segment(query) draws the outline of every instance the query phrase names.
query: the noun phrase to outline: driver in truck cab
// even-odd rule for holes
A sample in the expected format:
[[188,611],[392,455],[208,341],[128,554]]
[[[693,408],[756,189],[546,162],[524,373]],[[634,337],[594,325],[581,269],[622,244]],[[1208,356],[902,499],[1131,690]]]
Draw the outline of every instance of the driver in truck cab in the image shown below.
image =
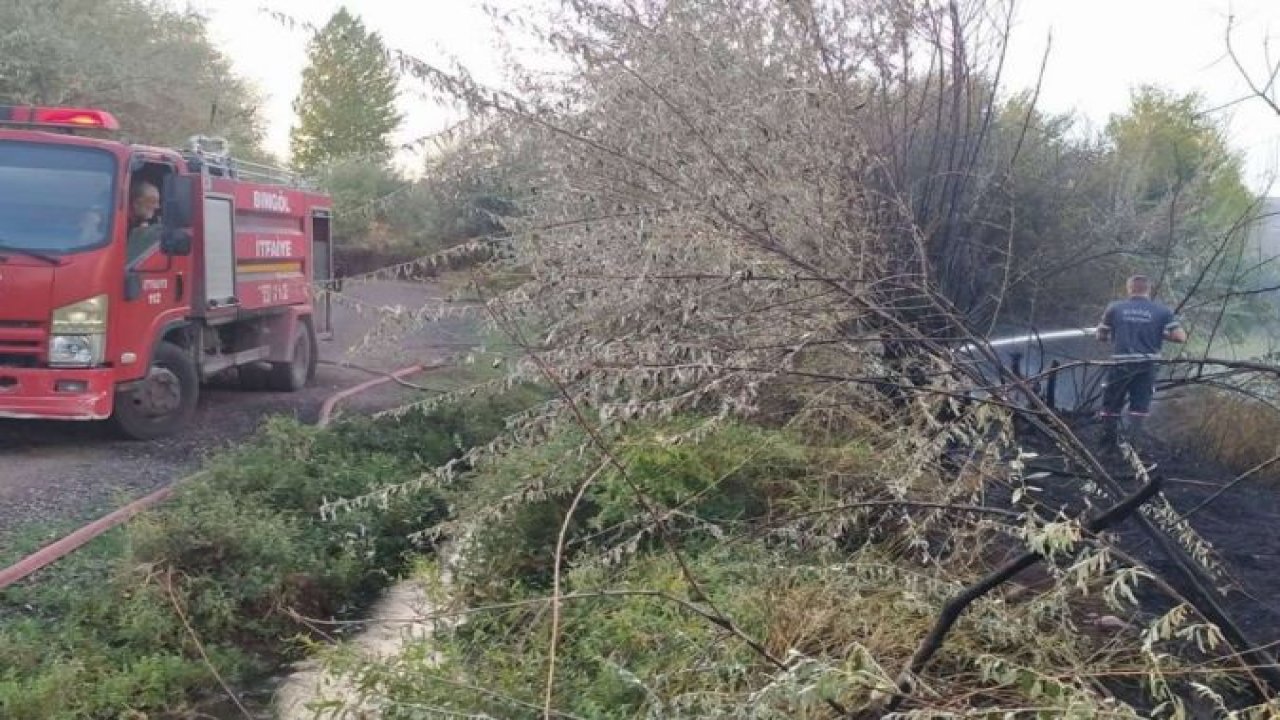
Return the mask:
[[130,205],[129,228],[127,243],[127,260],[130,265],[143,256],[147,250],[158,243],[158,239],[153,222],[160,203],[160,193],[155,185],[145,181],[139,181],[132,186],[130,196]]

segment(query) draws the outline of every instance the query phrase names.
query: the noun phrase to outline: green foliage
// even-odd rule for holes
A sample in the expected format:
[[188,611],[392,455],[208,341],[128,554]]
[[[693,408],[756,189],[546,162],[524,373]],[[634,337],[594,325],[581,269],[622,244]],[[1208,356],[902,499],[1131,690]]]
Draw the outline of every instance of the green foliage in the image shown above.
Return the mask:
[[433,242],[443,247],[461,240],[503,233],[507,220],[522,214],[524,207],[533,195],[539,163],[537,143],[525,133],[504,125],[495,125],[465,134],[442,146],[427,161],[423,175],[401,206],[405,212],[416,215],[422,220],[409,225],[422,227],[425,231],[417,245],[428,247]]
[[413,256],[427,255],[467,240],[505,233],[507,220],[521,213],[521,206],[530,195],[527,176],[534,162],[527,142],[506,133],[483,133],[465,138],[429,157],[421,177],[409,182],[379,162],[361,159],[334,162],[319,177],[334,198],[337,218],[336,235],[349,248]]
[[386,483],[413,478],[500,432],[504,417],[530,402],[529,394],[518,391],[501,397],[405,415],[396,420],[353,420],[323,431],[284,420],[269,421],[256,441],[210,462],[207,475],[181,488],[173,500],[26,583],[0,594],[0,716],[17,720],[117,718],[132,712],[180,712],[217,687],[173,604],[179,605],[220,673],[231,682],[245,682],[297,653],[287,640],[310,631],[290,614],[322,618],[350,615],[391,580],[422,547],[410,538],[442,520],[446,510],[441,497],[430,491],[394,494],[377,507],[352,508],[321,521],[320,512],[326,501],[371,492]]
[[404,243],[423,254],[445,248],[462,241],[502,233],[504,229],[503,219],[517,213],[517,195],[505,185],[501,169],[468,168],[451,173],[436,173],[433,167],[401,197],[388,204],[386,212],[390,223],[398,230]]
[[[974,198],[971,210],[959,216],[966,224],[962,230],[991,251],[982,267],[947,281],[952,286],[964,286],[986,299],[975,309],[1000,313],[998,320],[1015,324],[1082,324],[1092,321],[1103,305],[1120,291],[1126,275],[1142,271],[1159,280],[1162,299],[1177,301],[1194,290],[1201,298],[1218,297],[1235,289],[1265,284],[1265,275],[1247,260],[1245,222],[1253,212],[1251,195],[1243,183],[1240,156],[1229,147],[1224,129],[1206,110],[1202,97],[1194,95],[1179,96],[1159,88],[1145,87],[1134,92],[1129,110],[1112,118],[1103,134],[1089,134],[1072,115],[1050,115],[1036,108],[1029,93],[1019,94],[996,102],[983,159],[1002,180],[990,193]],[[1268,319],[1270,312],[1246,297],[1229,310],[1231,331]],[[929,173],[925,148],[916,145],[916,165],[907,166],[923,176]]]
[[[115,718],[132,709],[155,707],[184,708],[188,699],[212,687],[208,671],[190,646],[188,637],[160,584],[145,580],[146,569],[131,567],[128,533],[116,530],[78,555],[43,572],[36,583],[8,589],[0,602],[0,615],[6,619],[0,627],[0,650],[7,661],[0,671],[0,714],[9,719]],[[222,672],[236,678],[254,668],[253,659],[246,653],[216,643],[209,649]]]
[[0,102],[103,107],[119,117],[125,136],[137,141],[173,146],[198,133],[227,136],[241,157],[260,160],[268,159],[261,148],[264,127],[259,112],[260,99],[252,86],[232,72],[230,61],[210,42],[203,18],[191,10],[174,10],[166,5],[140,0],[10,0],[0,4]]
[[338,160],[359,159],[385,163],[391,157],[390,135],[400,123],[401,117],[396,109],[397,77],[380,36],[367,30],[362,21],[343,7],[337,11],[311,41],[308,52],[309,62],[303,74],[302,88],[293,105],[299,119],[291,134],[291,148],[294,166],[305,172],[315,172]]
[[[808,541],[785,516],[800,517],[830,507],[843,492],[875,493],[869,474],[878,460],[863,443],[825,444],[797,432],[732,423],[706,431],[703,420],[686,418],[667,423],[646,423],[610,439],[616,458],[656,512],[667,518],[670,543],[637,541],[656,529],[619,476],[601,472],[587,490],[569,537],[562,578],[553,711],[591,718],[680,717],[830,718],[830,699],[852,710],[866,707],[893,679],[954,589],[982,574],[981,565],[921,566],[897,552],[892,541],[851,546]],[[355,666],[360,687],[388,701],[389,718],[412,717],[414,712],[484,713],[494,717],[540,717],[550,659],[552,550],[574,487],[597,471],[600,460],[577,430],[566,430],[533,447],[524,447],[481,469],[459,493],[460,513],[471,521],[453,599],[469,603],[466,620],[388,661]],[[943,697],[980,696],[999,707],[1052,707],[1053,716],[1090,717],[1099,701],[1092,683],[1067,679],[1061,668],[1083,667],[1106,643],[1075,626],[1065,595],[1053,594],[1033,603],[981,602],[964,615],[938,662],[955,678],[948,687],[933,686]],[[758,641],[770,656],[789,664],[783,671],[749,646],[744,637]],[[733,633],[701,614],[713,609],[734,621]],[[846,523],[878,525],[879,513]]]
[[1075,118],[1069,115],[1052,115],[1035,108],[1029,95],[1016,95],[1002,105],[992,127],[992,153],[1007,162],[1008,177],[1002,188],[1007,195],[1007,206],[997,202],[984,208],[978,224],[989,245],[1000,249],[998,258],[1010,251],[1010,272],[997,280],[1008,285],[1008,295],[1000,307],[1001,319],[1012,322],[1077,324],[1093,317],[1114,292],[1113,280],[1105,270],[1121,256],[1114,253],[1115,226],[1102,220],[1110,211],[1115,186],[1100,143],[1083,132]]
[[[587,536],[600,543],[637,542],[648,547],[652,528],[647,508],[675,512],[670,525],[692,537],[704,537],[768,515],[780,500],[799,494],[795,485],[816,453],[801,446],[794,437],[734,423],[717,429],[696,445],[680,435],[694,429],[694,422],[683,423],[642,425],[617,438],[616,457],[628,471],[624,474],[603,460],[584,434],[570,429],[534,446],[515,448],[509,455],[467,482],[452,501],[465,517],[470,508],[480,517],[492,518],[472,536],[473,555],[464,573],[471,581],[468,591],[484,597],[500,596],[509,581],[533,588],[547,588],[551,582],[550,568],[562,522],[579,482],[601,466],[575,513],[567,539],[574,548]],[[806,491],[819,491],[822,484],[809,484]]]
[[420,179],[407,180],[389,165],[392,150],[389,137],[401,119],[395,110],[396,76],[380,38],[342,8],[313,39],[301,93],[294,104],[300,119],[291,136],[295,166],[314,175],[334,198],[336,219],[335,234],[342,247],[393,255],[425,255],[465,240],[503,231],[502,218],[514,214],[525,192],[516,186],[516,178],[529,164],[526,144],[493,130],[443,133],[452,137],[437,144]]
[[319,181],[333,199],[335,210],[335,237],[342,247],[357,247],[381,250],[391,250],[402,244],[402,229],[392,224],[388,217],[386,201],[403,194],[411,184],[383,162],[358,158],[333,162],[320,171]]
[[1154,86],[1144,86],[1134,91],[1128,112],[1111,118],[1106,132],[1118,155],[1118,159],[1136,183],[1138,202],[1154,205],[1198,181],[1210,194],[1209,204],[1220,218],[1228,218],[1247,209],[1249,196],[1241,179],[1241,163],[1239,155],[1228,147],[1223,130],[1206,111],[1204,99],[1195,93],[1179,96]]
[[[938,171],[936,146],[960,142],[944,128],[922,127],[923,138],[909,145],[900,161],[901,185],[912,189],[919,227],[940,227],[931,234],[931,262],[938,270],[940,287],[973,319],[998,314],[997,320],[1018,324],[1077,325],[1092,321],[1102,306],[1118,292],[1126,275],[1141,271],[1161,280],[1165,299],[1180,300],[1192,287],[1202,268],[1212,266],[1196,293],[1205,298],[1260,283],[1258,273],[1245,273],[1248,262],[1235,266],[1246,239],[1239,227],[1223,253],[1220,242],[1236,224],[1249,217],[1253,199],[1243,182],[1240,155],[1229,147],[1224,129],[1197,95],[1179,96],[1161,88],[1145,87],[1134,92],[1129,110],[1112,118],[1102,135],[1087,132],[1072,115],[1053,115],[1036,108],[1029,92],[993,99],[987,140],[974,155],[977,176],[997,179],[989,183],[974,181],[963,211],[945,219],[932,217],[951,186]],[[910,85],[899,92],[925,103],[946,102],[934,94]],[[1246,325],[1267,315],[1252,305],[1241,319]],[[977,124],[980,105],[969,110]],[[963,236],[974,244],[952,241]]]
[[[513,229],[510,264],[526,281],[488,304],[497,323],[537,328],[524,338],[538,355],[512,368],[513,379],[555,374],[564,401],[513,422],[511,439],[449,488],[457,516],[442,527],[457,555],[434,587],[452,585],[433,638],[359,670],[357,682],[390,716],[609,717],[880,717],[889,692],[947,600],[1025,548],[1053,548],[1053,559],[969,606],[912,687],[904,713],[914,717],[1187,717],[1191,698],[1228,689],[1248,673],[1207,640],[1192,665],[1179,641],[1213,636],[1185,611],[1144,629],[1141,611],[1168,599],[1152,576],[1116,557],[1070,518],[1122,494],[1101,472],[1049,488],[1027,469],[1016,407],[963,400],[972,388],[944,349],[965,320],[1044,320],[1084,324],[1117,289],[1111,280],[1133,267],[1166,262],[1173,278],[1202,259],[1204,205],[1141,198],[1115,148],[1098,137],[1080,138],[1070,119],[1038,113],[1027,97],[1005,101],[994,88],[1007,35],[986,3],[837,2],[805,5],[719,1],[661,4],[620,14],[613,3],[586,0],[541,29],[570,70],[556,78],[529,70],[515,98],[421,66],[418,77],[493,117],[522,119],[543,145],[535,199]],[[1090,449],[1065,428],[1048,430],[1056,454],[1086,458]],[[1049,277],[1055,292],[1038,298],[1034,288]]]
[[[676,508],[702,521],[720,525],[760,518],[768,514],[772,501],[794,494],[793,485],[807,474],[807,463],[813,460],[814,452],[800,444],[796,438],[748,425],[731,424],[695,443],[675,441],[679,434],[694,428],[678,426],[658,427],[654,435],[641,434],[620,448],[619,458],[632,482],[636,482],[647,500],[664,508]],[[605,473],[593,495],[599,503],[599,511],[592,523],[601,528],[613,527],[641,516],[644,510],[630,484],[616,470]]]

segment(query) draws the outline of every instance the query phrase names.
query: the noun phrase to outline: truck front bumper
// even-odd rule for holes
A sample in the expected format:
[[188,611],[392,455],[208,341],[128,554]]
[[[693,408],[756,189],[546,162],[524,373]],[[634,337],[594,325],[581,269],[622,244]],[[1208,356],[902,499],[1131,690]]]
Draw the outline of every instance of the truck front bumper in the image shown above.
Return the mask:
[[73,420],[89,421],[106,419],[112,414],[115,382],[112,369],[37,369],[0,367],[0,418],[20,419]]

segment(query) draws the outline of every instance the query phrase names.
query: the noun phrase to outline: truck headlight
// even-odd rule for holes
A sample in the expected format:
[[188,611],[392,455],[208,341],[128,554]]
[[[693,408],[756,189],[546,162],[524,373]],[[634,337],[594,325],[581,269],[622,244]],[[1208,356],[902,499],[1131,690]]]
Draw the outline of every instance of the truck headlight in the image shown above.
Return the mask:
[[105,335],[107,323],[108,297],[104,294],[54,310],[51,321],[51,335],[48,349],[50,366],[77,367],[88,367],[102,364],[105,357]]
[[104,357],[104,334],[94,335],[55,335],[50,338],[49,349],[49,366],[66,367],[90,367],[102,364]]

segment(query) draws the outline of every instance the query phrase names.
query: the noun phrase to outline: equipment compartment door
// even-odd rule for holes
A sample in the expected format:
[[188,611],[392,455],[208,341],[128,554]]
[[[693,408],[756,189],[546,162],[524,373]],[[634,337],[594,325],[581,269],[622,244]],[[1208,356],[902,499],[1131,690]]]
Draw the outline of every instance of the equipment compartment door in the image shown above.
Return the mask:
[[235,270],[233,216],[233,206],[230,198],[218,197],[206,197],[204,203],[204,282],[206,307],[217,307],[235,303]]
[[312,270],[314,287],[322,289],[324,293],[314,302],[314,328],[317,334],[328,337],[332,334],[331,307],[331,298],[329,294],[335,287],[333,280],[333,263],[330,224],[330,216],[326,213],[315,213],[312,218]]

